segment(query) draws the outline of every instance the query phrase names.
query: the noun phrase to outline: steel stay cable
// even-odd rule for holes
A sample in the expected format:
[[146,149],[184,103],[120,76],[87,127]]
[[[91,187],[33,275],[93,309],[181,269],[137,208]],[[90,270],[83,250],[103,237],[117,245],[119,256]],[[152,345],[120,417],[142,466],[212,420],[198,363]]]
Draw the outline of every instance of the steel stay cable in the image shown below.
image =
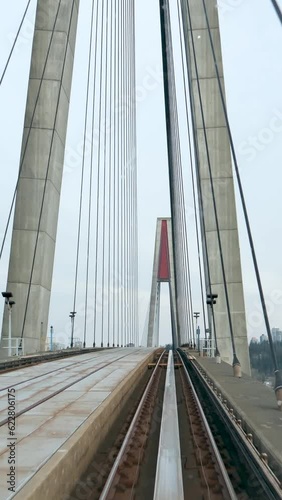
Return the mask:
[[[171,89],[169,85],[170,73],[170,68],[167,57],[171,55],[171,36],[169,14],[169,6],[167,0],[160,0],[159,5],[161,24],[162,54],[163,65],[164,85],[165,108],[166,114],[167,142],[169,170],[169,184],[171,207],[171,220],[173,240],[173,257],[175,270],[177,270],[176,260],[177,250],[176,244],[177,242],[177,212],[176,195],[174,187],[175,183],[175,172],[173,166],[176,157],[175,146],[173,141],[172,122],[172,114]],[[173,344],[178,343],[179,325],[178,311],[176,307],[176,317],[172,313],[173,333]],[[179,296],[178,283],[176,278],[175,282],[176,302]],[[172,298],[172,291],[170,286],[170,294]]]
[[[98,260],[99,254],[98,250],[99,234],[99,225],[100,221],[99,217],[100,203],[100,188],[101,166],[101,142],[102,120],[102,94],[103,72],[103,52],[104,30],[104,3],[102,0],[101,9],[101,31],[100,54],[99,96],[99,107],[98,116],[99,130],[97,158],[97,182],[96,201],[97,199],[96,208],[96,232],[95,236],[96,240],[95,251],[95,260],[94,283],[94,340],[93,347],[95,347],[96,341],[97,319],[97,299],[98,277]],[[103,342],[101,337],[101,348]],[[94,135],[94,126],[92,131]]]
[[129,196],[128,187],[128,135],[129,133],[128,124],[128,71],[129,67],[128,62],[128,43],[126,43],[126,35],[128,35],[128,0],[125,0],[124,10],[124,21],[125,25],[124,38],[124,49],[125,57],[124,70],[125,74],[124,89],[125,116],[124,131],[125,136],[124,139],[125,154],[124,161],[124,195],[125,193],[124,202],[124,215],[125,213],[124,222],[124,259],[125,281],[124,279],[125,287],[124,311],[125,323],[125,346],[129,343],[129,286],[128,263],[128,238],[129,234],[128,221],[128,217],[129,213],[128,208],[128,194]]
[[[125,198],[125,218],[124,241],[124,251],[125,273],[125,298],[124,302],[125,316],[125,345],[127,345],[129,341],[128,338],[129,334],[128,327],[128,274],[128,250],[127,246],[128,236],[128,178],[127,171],[128,149],[128,115],[127,110],[128,88],[128,45],[129,44],[125,43],[125,61],[124,65],[125,77],[124,102],[125,116],[125,151],[124,174]],[[125,0],[125,36],[128,28],[127,21],[127,7],[129,1]]]
[[178,20],[180,36],[181,58],[182,71],[183,77],[184,90],[185,104],[186,116],[189,150],[190,166],[192,185],[193,198],[195,221],[196,234],[197,246],[198,258],[198,262],[200,281],[201,292],[202,306],[202,310],[204,325],[205,333],[206,335],[206,313],[204,295],[203,277],[202,273],[201,258],[200,246],[199,239],[199,231],[197,215],[197,209],[195,188],[195,184],[193,164],[192,146],[189,116],[187,94],[187,85],[190,84],[186,82],[184,64],[184,34],[182,33],[181,26],[180,0],[177,0]]
[[[178,198],[180,199],[180,223],[182,228],[181,231],[182,237],[181,235],[182,251],[180,247],[183,270],[184,286],[182,301],[187,303],[183,305],[186,309],[188,330],[190,330],[190,337],[193,332],[191,321],[192,316],[190,307],[192,300],[190,304],[189,294],[191,298],[191,293],[189,277],[190,270],[187,244],[187,240],[185,240],[186,223],[185,208],[185,202],[183,186],[183,177],[182,173],[183,169],[181,154],[179,130],[179,125],[177,105],[175,78],[171,78],[171,85],[173,89],[174,107],[174,120],[176,124],[175,131],[175,139],[177,151],[178,161],[176,165],[177,169],[178,192],[179,192]],[[171,63],[173,65],[173,59]]]
[[134,225],[133,238],[133,247],[134,251],[133,256],[133,265],[134,279],[133,283],[134,301],[134,310],[133,308],[134,315],[133,322],[134,320],[135,340],[135,345],[139,345],[138,331],[139,327],[138,302],[138,220],[137,197],[137,162],[136,153],[137,155],[136,146],[136,97],[135,93],[136,85],[136,38],[135,17],[135,2],[132,2],[132,38],[133,36],[132,45],[132,104],[133,102],[132,111],[132,117],[133,125],[132,130],[133,150],[132,152],[133,156],[132,160],[133,166],[132,170],[133,174],[133,201],[134,205],[133,212],[133,221]]
[[111,1],[110,18],[111,22],[110,23],[110,74],[109,78],[110,84],[109,111],[109,132],[110,136],[109,143],[109,173],[108,196],[108,230],[109,234],[108,249],[108,286],[107,290],[108,304],[108,338],[107,347],[110,347],[111,314],[111,304],[113,299],[110,286],[111,280],[111,249],[112,233],[111,229],[112,215],[112,205],[111,201],[112,189],[112,139],[113,133],[112,126],[113,128],[112,117],[112,106],[113,84],[113,68],[114,62],[113,51],[114,47],[113,24],[113,4]]
[[[179,251],[181,254],[182,265],[185,272],[180,274],[184,277],[183,290],[183,296],[182,301],[184,301],[186,295],[186,300],[188,308],[187,313],[187,320],[192,318],[189,301],[189,292],[191,298],[191,288],[189,288],[190,283],[189,279],[190,275],[190,271],[189,262],[189,258],[187,254],[188,249],[185,243],[185,232],[186,226],[185,207],[185,203],[183,185],[182,165],[180,144],[179,127],[177,104],[176,97],[176,93],[175,76],[171,74],[171,85],[172,89],[173,101],[174,122],[176,125],[174,128],[174,133],[178,160],[176,164],[177,175],[178,193],[179,193],[180,205],[179,209],[180,213],[180,224],[182,227],[181,233],[182,233],[181,241],[182,245],[182,252],[180,247]],[[171,51],[171,65],[173,68],[173,54]],[[191,332],[191,320],[189,326]],[[186,276],[188,271],[188,277]]]
[[[123,160],[123,123],[121,110],[119,108],[120,120],[120,169],[119,176],[120,206],[120,222],[119,220],[120,228],[119,251],[119,260],[120,272],[119,281],[120,279],[119,288],[119,310],[120,326],[119,324],[120,332],[120,345],[123,346],[123,256],[122,252],[123,242],[123,197],[122,182]],[[123,96],[123,32],[122,18],[123,20],[123,0],[121,0],[120,9],[120,73],[120,89],[119,106],[120,108]]]
[[135,340],[134,325],[134,269],[133,264],[135,248],[134,247],[134,191],[132,161],[134,146],[134,141],[133,132],[134,126],[133,119],[133,108],[134,104],[132,71],[135,71],[134,63],[132,57],[132,52],[134,45],[134,31],[133,22],[134,22],[132,9],[133,3],[129,1],[129,30],[130,40],[129,49],[129,61],[130,65],[129,72],[129,145],[128,173],[129,171],[130,199],[129,229],[130,232],[129,245],[129,265],[130,287],[130,319],[131,341],[136,346]]
[[121,281],[120,268],[120,183],[121,161],[120,162],[121,154],[121,125],[119,109],[120,100],[121,84],[121,70],[120,63],[121,41],[121,25],[120,21],[121,9],[121,0],[119,0],[118,11],[118,37],[117,60],[118,75],[117,80],[117,107],[118,105],[117,114],[118,114],[117,121],[117,162],[118,166],[117,179],[117,273],[115,286],[118,285],[117,288],[117,345],[119,348],[120,342],[120,285]]
[[109,26],[108,14],[109,8],[109,0],[106,0],[106,10],[105,14],[106,24],[105,37],[106,41],[105,54],[105,90],[104,113],[104,142],[103,183],[103,195],[102,230],[102,286],[101,290],[102,296],[101,327],[101,333],[102,337],[101,346],[102,348],[104,344],[104,328],[105,320],[104,316],[105,312],[105,276],[106,272],[105,268],[106,262],[105,254],[106,218],[106,194],[107,160],[107,127],[106,125],[107,121],[108,99],[108,74],[109,46],[108,42]]
[[[112,270],[113,282],[112,286],[113,288],[113,347],[115,347],[116,339],[116,247],[116,234],[117,218],[116,214],[117,200],[117,187],[116,183],[117,169],[117,164],[118,160],[117,155],[117,139],[117,124],[116,109],[114,109],[114,126],[113,149],[114,166],[113,179],[113,191],[114,195],[113,208],[113,266]],[[118,46],[118,30],[117,26],[118,18],[117,14],[118,10],[117,0],[115,0],[115,14],[114,18],[115,34],[114,41],[115,39],[114,62],[114,93],[113,91],[114,106],[116,105],[117,91],[117,84],[118,56],[117,52]]]
[[[93,77],[93,96],[92,109],[91,132],[91,138],[90,159],[90,168],[92,171],[94,159],[94,141],[95,119],[95,114],[96,94],[97,72],[97,68],[98,36],[98,30],[99,8],[99,0],[97,0],[96,5],[96,10],[95,19],[96,17],[95,30],[96,35],[95,38],[95,51]],[[97,346],[96,345],[96,337],[95,320],[93,316],[93,347]],[[96,245],[94,246],[95,254],[95,266],[97,263],[97,248],[98,240],[96,237]],[[97,226],[97,217],[96,219],[96,228]],[[95,306],[94,308],[94,316],[95,314]],[[94,282],[95,284],[95,279]],[[95,302],[96,304],[96,299]]]
[[51,35],[48,47],[42,72],[42,75],[40,79],[37,95],[35,100],[34,107],[29,126],[24,148],[21,156],[18,175],[14,192],[12,200],[5,229],[1,246],[0,255],[0,260],[1,260],[9,228],[12,214],[16,197],[17,192],[20,180],[20,176],[22,171],[23,166],[26,152],[29,141],[30,136],[39,98],[43,82],[43,78],[47,65],[54,36],[55,28],[62,0],[60,0],[51,32]]
[[124,232],[123,236],[124,258],[123,256],[124,262],[124,345],[127,345],[128,341],[128,281],[127,258],[127,239],[128,235],[127,218],[128,213],[127,206],[128,191],[127,186],[127,158],[128,152],[127,147],[128,135],[128,131],[127,124],[128,126],[127,115],[127,73],[128,69],[127,58],[127,48],[128,44],[126,44],[127,22],[127,0],[124,0],[124,69],[124,105],[123,103],[124,109],[124,170],[123,174],[124,194]]
[[19,35],[26,17],[31,1],[32,0],[28,0],[28,2],[25,10],[23,15],[17,32],[11,49],[6,63],[3,70],[0,80],[0,86],[1,86],[7,70],[14,51],[14,49],[18,40]]
[[[92,7],[90,33],[90,44],[88,64],[88,74],[87,89],[86,106],[84,130],[83,159],[83,163],[81,185],[81,194],[79,214],[78,242],[80,239],[80,234],[82,210],[83,180],[84,182],[84,170],[86,146],[86,139],[88,115],[89,97],[91,62],[92,54],[93,38],[94,16],[94,0],[92,1]],[[90,165],[89,192],[88,215],[87,240],[86,265],[86,278],[85,301],[84,328],[83,348],[87,347],[86,346],[87,315],[88,303],[88,295],[89,273],[90,247],[91,225],[92,194],[93,164],[91,160]],[[77,260],[76,265],[75,288],[75,296],[73,307],[74,312],[76,308],[76,296],[78,273],[79,245],[77,242]],[[95,71],[94,74],[93,101],[95,101]],[[96,51],[95,49],[94,64],[94,71],[96,64]],[[96,20],[96,27],[97,25],[97,18]],[[73,325],[74,323],[74,317],[73,319]],[[96,37],[97,39],[97,32]]]
[[281,24],[282,24],[282,13],[277,1],[275,0],[270,0],[277,15],[279,19]]
[[[122,122],[122,134],[121,138],[122,148],[121,173],[121,274],[122,278],[121,297],[121,326],[122,346],[124,346],[126,342],[125,306],[125,271],[125,214],[125,163],[126,159],[125,142],[126,135],[125,128],[125,120],[122,112],[121,114]],[[122,84],[121,86],[122,90],[121,107],[122,105],[126,90],[125,57],[125,0],[122,0],[122,18],[121,27],[122,31],[121,48],[122,80]]]
[[127,284],[128,308],[128,343],[132,344],[132,330],[131,325],[132,311],[131,288],[131,271],[130,267],[131,253],[131,228],[130,224],[131,218],[131,183],[130,160],[130,155],[131,145],[130,141],[131,137],[130,122],[131,115],[130,110],[130,73],[131,69],[130,64],[130,42],[131,42],[130,35],[130,0],[128,0],[127,5],[127,38],[129,41],[127,44],[127,63],[128,67],[127,72],[127,189],[128,193],[127,198],[127,263],[127,277],[128,275]]

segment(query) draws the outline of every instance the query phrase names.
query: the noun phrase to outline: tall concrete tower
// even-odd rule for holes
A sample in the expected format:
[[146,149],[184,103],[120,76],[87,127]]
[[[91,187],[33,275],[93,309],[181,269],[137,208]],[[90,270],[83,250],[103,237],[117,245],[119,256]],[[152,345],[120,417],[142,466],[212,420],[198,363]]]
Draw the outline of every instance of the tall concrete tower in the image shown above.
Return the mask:
[[[29,81],[22,145],[19,182],[17,192],[8,278],[7,291],[12,292],[16,303],[12,315],[12,337],[24,337],[25,352],[36,352],[43,348],[46,336],[54,258],[66,136],[78,16],[79,0],[38,0]],[[2,346],[7,344],[3,338],[8,337],[8,315],[6,310],[3,321]],[[2,349],[2,356],[6,352]]]
[[[183,25],[186,46],[187,64],[189,74],[193,112],[193,120],[196,133],[196,146],[198,154],[199,176],[199,181],[202,193],[202,204],[205,236],[207,243],[207,255],[210,271],[212,293],[218,294],[217,304],[214,309],[218,343],[222,359],[231,364],[233,360],[221,262],[213,202],[211,194],[211,185],[205,139],[206,134],[208,144],[219,224],[226,275],[226,279],[237,354],[244,372],[250,374],[250,368],[241,267],[233,178],[229,141],[211,47],[208,28],[202,0],[181,0]],[[224,84],[219,22],[216,1],[205,1],[217,61],[222,84]],[[201,112],[200,99],[198,88],[198,78],[200,87],[205,125],[205,131]],[[198,77],[196,73],[194,57],[196,53]]]
[[174,346],[178,347],[181,343],[180,338],[180,334],[177,322],[176,299],[175,274],[173,252],[171,218],[157,218],[155,246],[152,281],[150,302],[147,347],[159,346],[159,324],[160,302],[160,297],[161,283],[165,282],[169,284],[170,302],[171,317],[172,339]]

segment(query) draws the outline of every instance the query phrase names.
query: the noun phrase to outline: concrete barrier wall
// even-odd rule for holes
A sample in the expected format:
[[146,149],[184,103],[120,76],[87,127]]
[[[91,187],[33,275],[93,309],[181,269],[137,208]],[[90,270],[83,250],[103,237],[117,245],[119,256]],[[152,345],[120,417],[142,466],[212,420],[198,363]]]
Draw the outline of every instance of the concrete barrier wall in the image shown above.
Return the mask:
[[[13,497],[19,500],[62,500],[67,499],[82,475],[87,469],[91,465],[91,461],[99,446],[104,439],[121,412],[133,392],[135,387],[147,370],[147,365],[154,359],[154,353],[150,352],[146,358],[139,364],[133,372],[129,373],[111,394],[82,425],[62,446],[26,485]],[[83,497],[78,495],[77,500]]]

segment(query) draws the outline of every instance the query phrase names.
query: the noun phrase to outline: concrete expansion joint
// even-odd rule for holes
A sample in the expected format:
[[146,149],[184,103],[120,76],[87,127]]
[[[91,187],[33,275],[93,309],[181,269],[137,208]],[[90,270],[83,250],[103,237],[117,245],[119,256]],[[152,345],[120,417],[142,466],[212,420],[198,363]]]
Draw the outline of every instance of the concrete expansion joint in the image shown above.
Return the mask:
[[61,85],[61,89],[65,90],[64,91],[65,96],[68,102],[69,104],[70,102],[70,97],[69,97],[65,88],[62,82]]
[[[215,126],[207,126],[206,124],[205,129],[206,130],[224,130],[222,129],[226,130],[226,126],[225,125]],[[197,130],[204,130],[204,128],[201,123],[201,125],[197,126]],[[192,79],[192,81],[197,81],[194,79]],[[205,80],[204,78],[203,80]]]
[[[217,77],[215,76],[199,76],[199,78],[193,77],[192,76],[192,81],[209,81],[213,80],[217,82]],[[223,127],[217,127],[214,126],[210,127],[204,127],[207,128],[223,128]],[[219,77],[223,79],[223,76],[221,76]],[[225,128],[226,128],[225,126],[224,127]],[[199,128],[198,126],[197,128]]]
[[[228,285],[233,284],[239,284],[242,282],[240,281],[228,281],[227,279],[227,283]],[[212,286],[222,286],[222,282],[218,283],[220,282],[212,282]],[[231,314],[233,314],[235,312],[243,312],[241,311],[232,311]],[[216,311],[217,314],[220,311]],[[221,337],[220,336],[219,334],[219,337],[220,338],[223,338]],[[242,337],[245,338],[245,336]]]
[[[30,284],[29,282],[19,281],[14,282],[16,281],[9,280],[9,284],[24,285],[25,285],[29,286]],[[45,290],[50,293],[51,293],[51,289],[48,288],[41,284],[36,283],[32,282],[31,285],[32,286],[36,286],[41,288]]]
[[[207,27],[204,27],[204,29],[201,25],[200,27],[192,26],[192,29],[189,24],[189,28],[188,30],[190,33],[196,31],[206,31],[206,32],[208,31]],[[219,25],[214,25],[209,27],[211,28],[209,29],[213,30],[218,29],[219,31]]]
[[[14,231],[21,231],[33,233],[37,233],[37,229],[20,228],[14,227]],[[43,234],[46,234],[54,243],[55,245],[55,241],[54,239],[48,232],[41,229],[39,229],[39,232]]]
[[[30,78],[31,81],[44,82],[55,82],[59,84],[59,90],[57,100],[59,100],[61,95],[61,90],[63,89],[65,96],[69,104],[70,101],[65,88],[62,82],[62,80],[64,76],[63,72],[63,70],[60,78],[46,78],[43,74],[42,78],[33,78],[35,77]],[[40,128],[38,127],[24,127],[27,128]],[[42,86],[40,89],[40,93],[42,88]],[[38,104],[38,102],[36,105],[37,108]],[[53,130],[53,128],[49,129],[52,130]]]
[[61,143],[62,147],[65,147],[65,141],[63,141],[58,132],[56,128],[55,129],[39,126],[36,127],[32,125],[30,126],[25,126],[24,129],[27,130],[49,130],[47,131],[53,132],[54,130],[54,135],[55,133]]
[[[215,181],[220,180],[233,179],[233,176],[229,173],[226,175],[225,176],[223,172],[221,175],[217,176],[218,175],[213,175],[214,182]],[[206,181],[210,181],[210,177],[209,176],[201,175],[201,181],[206,180]]]
[[47,182],[51,184],[57,192],[60,197],[60,192],[50,177],[45,178],[37,177],[32,177],[23,175],[22,174],[21,179],[24,179],[32,181],[38,181]]
[[[198,31],[207,32],[207,28],[206,27],[202,27],[196,28],[192,27],[194,28],[191,30],[189,30],[193,32],[196,31],[194,32]],[[218,30],[219,32],[219,27],[215,27],[217,28],[210,28],[213,30]]]
[[[224,231],[228,233],[232,232],[237,231],[238,228],[237,227],[235,228],[225,228],[220,227],[220,231]],[[216,229],[210,229],[212,230],[206,229],[206,233],[209,234],[217,232]],[[241,282],[240,280],[239,283]]]
[[56,82],[60,84],[61,86],[61,77],[55,78],[51,78],[45,77],[44,74],[41,78],[37,78],[33,77],[30,79],[33,81],[45,82],[46,81]]
[[[51,37],[52,36],[53,30],[51,29],[47,29],[36,27],[35,26],[35,31],[38,32],[50,33]],[[54,29],[54,35],[58,33],[58,34],[60,33],[66,35],[67,40],[69,38],[68,34],[69,35],[68,31],[62,30],[60,30]]]

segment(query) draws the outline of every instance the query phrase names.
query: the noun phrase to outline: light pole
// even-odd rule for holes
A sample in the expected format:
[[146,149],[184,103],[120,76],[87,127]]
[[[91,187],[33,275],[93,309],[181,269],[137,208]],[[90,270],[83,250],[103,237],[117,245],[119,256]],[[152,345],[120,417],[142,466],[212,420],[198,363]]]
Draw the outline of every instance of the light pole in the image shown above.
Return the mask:
[[221,363],[221,359],[219,349],[218,351],[217,339],[215,322],[214,313],[214,309],[213,307],[216,303],[216,299],[218,298],[218,294],[207,294],[207,304],[210,305],[211,309],[212,317],[213,327],[215,342],[216,349],[215,352],[216,363],[219,364]]
[[197,322],[200,315],[200,313],[198,312],[194,312],[193,315],[196,321],[196,339],[198,334],[198,353],[200,350],[200,343],[199,334],[197,326]]
[[10,357],[12,354],[12,344],[11,346],[12,339],[12,335],[11,318],[11,314],[13,305],[15,305],[15,302],[12,300],[11,299],[13,296],[14,295],[10,292],[2,292],[3,299],[4,297],[5,299],[5,304],[7,304],[8,310],[9,320],[9,324],[8,343],[8,356]]
[[71,342],[70,347],[73,348],[74,329],[74,322],[76,313],[77,312],[73,311],[71,312],[70,312],[69,316],[71,319]]
[[53,349],[53,326],[51,326],[50,329],[50,350],[52,353]]

